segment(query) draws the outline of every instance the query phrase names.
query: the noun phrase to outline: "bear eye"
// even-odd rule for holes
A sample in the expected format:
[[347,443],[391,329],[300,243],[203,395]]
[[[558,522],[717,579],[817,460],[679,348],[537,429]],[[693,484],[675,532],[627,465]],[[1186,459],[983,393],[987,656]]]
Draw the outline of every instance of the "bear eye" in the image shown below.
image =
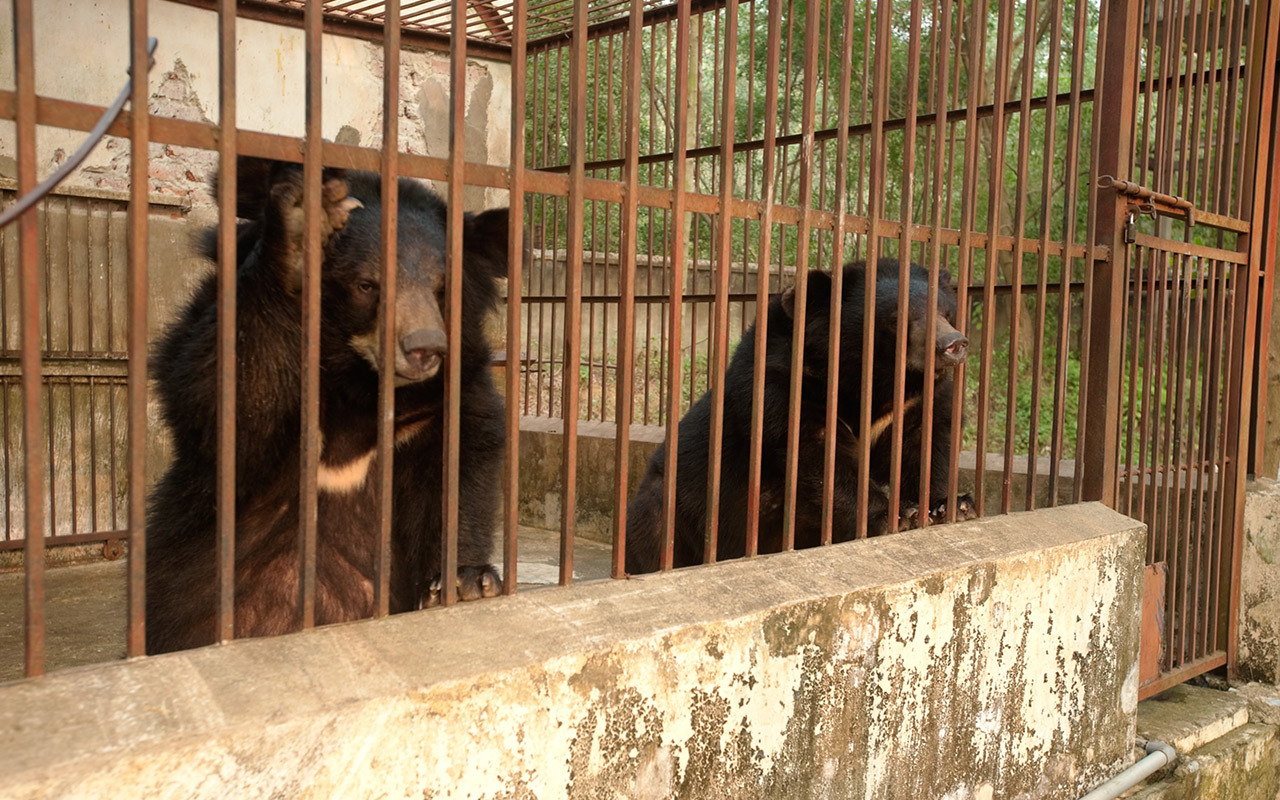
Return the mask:
[[372,293],[377,289],[377,285],[373,282],[368,280],[362,280],[357,283],[357,288],[362,292],[367,294]]

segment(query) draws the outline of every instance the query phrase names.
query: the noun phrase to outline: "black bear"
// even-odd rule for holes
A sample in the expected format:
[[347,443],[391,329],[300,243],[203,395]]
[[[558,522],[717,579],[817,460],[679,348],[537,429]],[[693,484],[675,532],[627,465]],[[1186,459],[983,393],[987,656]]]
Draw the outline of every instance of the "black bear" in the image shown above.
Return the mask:
[[[886,258],[877,262],[872,386],[861,385],[866,271],[863,261],[843,267],[836,468],[834,489],[833,540],[844,541],[855,537],[859,422],[863,402],[870,402],[872,411],[868,534],[875,535],[898,529],[899,521],[887,519],[891,435],[899,288],[899,261]],[[955,328],[956,300],[947,271],[940,271],[935,340],[926,344],[928,272],[913,262],[909,270],[908,334],[900,497],[902,525],[911,524],[917,512],[922,421],[921,399],[926,380],[934,384],[929,514],[936,522],[945,513],[952,413],[952,369],[967,356],[968,339]],[[795,532],[795,547],[817,546],[821,523],[831,293],[833,284],[830,274],[815,270],[808,273]],[[782,548],[787,426],[791,416],[790,387],[795,297],[793,287],[772,298],[768,307],[758,532],[759,553],[776,552]],[[744,333],[726,370],[717,557],[736,558],[745,553],[755,331],[754,324]],[[679,423],[675,505],[674,567],[702,562],[706,521],[711,399],[709,394],[698,399]],[[627,571],[635,575],[659,568],[665,444],[655,452],[627,512]],[[935,375],[924,374],[926,345],[935,348]],[[959,518],[973,517],[972,501],[966,495],[957,502]]]
[[[439,590],[444,359],[447,352],[444,300],[446,205],[434,192],[415,180],[399,180],[394,364],[382,366],[376,343],[381,271],[381,178],[378,174],[325,170],[322,197],[320,438],[315,617],[319,625],[371,616],[378,542],[375,492],[377,385],[380,368],[396,371],[390,610],[401,611],[431,604]],[[240,158],[238,170],[235,611],[236,637],[270,635],[298,629],[301,391],[302,169],[295,164]],[[203,282],[159,342],[150,365],[165,421],[173,434],[173,462],[151,495],[147,513],[146,647],[151,654],[214,643],[217,608],[215,506],[217,390],[215,276]],[[495,307],[507,269],[508,211],[500,208],[465,217],[462,304],[458,583],[461,599],[496,595],[500,578],[490,562],[500,494],[499,469],[505,449],[504,404],[490,380],[490,348],[483,331],[484,316]],[[216,234],[205,233],[205,255],[216,257]]]

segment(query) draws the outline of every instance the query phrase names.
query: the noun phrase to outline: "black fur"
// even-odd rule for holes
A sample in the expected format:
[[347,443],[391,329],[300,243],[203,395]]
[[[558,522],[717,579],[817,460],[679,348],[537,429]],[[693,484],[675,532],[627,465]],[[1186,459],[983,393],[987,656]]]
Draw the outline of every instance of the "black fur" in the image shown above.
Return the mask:
[[[239,168],[238,226],[235,625],[236,637],[276,634],[298,628],[301,323],[301,169],[296,165],[241,158]],[[153,653],[202,645],[215,641],[216,573],[215,507],[217,378],[215,277],[207,277],[158,343],[150,368],[172,440],[174,461],[151,495],[148,512],[147,587],[147,650]],[[320,418],[322,468],[335,470],[358,461],[376,446],[377,367],[354,343],[374,332],[381,292],[381,180],[377,174],[325,171],[324,195],[326,241],[321,273]],[[507,266],[507,210],[466,216],[462,303],[459,558],[463,576],[497,586],[489,562],[500,494],[500,465],[504,450],[503,402],[490,381],[490,348],[482,330],[483,318],[495,306]],[[393,467],[393,539],[390,604],[393,612],[419,607],[440,569],[443,365],[432,376],[406,378],[395,394],[397,444]],[[322,624],[371,616],[377,547],[376,456],[363,479],[344,492],[320,491],[318,502],[316,621]],[[399,185],[396,327],[398,341],[408,322],[443,333],[446,204],[423,184],[405,179]],[[206,254],[214,259],[216,235],[205,236]]]
[[[841,542],[855,537],[858,470],[856,437],[863,402],[870,402],[873,421],[891,412],[898,309],[899,262],[883,258],[877,263],[874,359],[871,387],[861,385],[866,267],[861,261],[844,266],[837,420],[837,459],[834,490],[833,539]],[[820,536],[832,279],[826,272],[810,271],[808,279],[795,531],[795,547],[816,546]],[[923,428],[919,398],[928,379],[934,383],[929,509],[945,502],[950,455],[953,370],[947,368],[927,377],[920,367],[927,312],[928,273],[920,265],[910,265],[908,332],[919,331],[908,354],[901,476],[900,504],[907,510],[918,504],[921,435]],[[784,495],[790,396],[794,297],[790,290],[772,298],[767,313],[760,505],[758,516],[759,553],[775,552],[782,548]],[[736,558],[745,553],[755,332],[754,324],[745,331],[726,370],[717,558]],[[697,564],[703,560],[707,501],[711,398],[708,393],[699,399],[679,423],[675,507],[674,566]],[[627,509],[627,571],[634,574],[657,570],[659,563],[665,444],[653,454],[640,487]],[[871,448],[868,531],[873,535],[898,528],[887,519],[890,434],[886,430]],[[957,301],[945,270],[939,274],[938,315],[954,325]],[[957,349],[962,357],[968,342],[959,336]]]

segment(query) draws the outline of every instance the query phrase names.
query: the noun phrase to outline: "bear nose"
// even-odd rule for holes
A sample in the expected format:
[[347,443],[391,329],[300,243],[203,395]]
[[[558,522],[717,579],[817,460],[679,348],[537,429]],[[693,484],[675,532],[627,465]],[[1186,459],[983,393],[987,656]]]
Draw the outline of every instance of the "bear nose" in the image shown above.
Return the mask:
[[401,339],[401,347],[406,359],[411,367],[415,368],[419,373],[432,372],[438,367],[447,348],[447,339],[443,332],[437,330],[419,329],[408,334]]
[[968,338],[958,332],[953,331],[939,338],[937,349],[938,363],[940,367],[951,367],[959,364],[967,357]]

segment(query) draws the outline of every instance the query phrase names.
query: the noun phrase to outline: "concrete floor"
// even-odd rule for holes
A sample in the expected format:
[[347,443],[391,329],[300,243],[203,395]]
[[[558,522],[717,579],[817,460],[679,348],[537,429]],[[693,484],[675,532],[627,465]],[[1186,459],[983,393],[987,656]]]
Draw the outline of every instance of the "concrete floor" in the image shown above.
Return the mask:
[[[127,610],[126,559],[114,561],[49,568],[45,572],[46,668],[50,671],[124,658]],[[24,633],[24,576],[21,570],[0,573],[0,683],[23,677]],[[529,528],[519,530],[518,589],[524,592],[557,584],[559,575],[559,532]],[[609,577],[610,547],[578,537],[574,549],[574,581],[588,581]]]

